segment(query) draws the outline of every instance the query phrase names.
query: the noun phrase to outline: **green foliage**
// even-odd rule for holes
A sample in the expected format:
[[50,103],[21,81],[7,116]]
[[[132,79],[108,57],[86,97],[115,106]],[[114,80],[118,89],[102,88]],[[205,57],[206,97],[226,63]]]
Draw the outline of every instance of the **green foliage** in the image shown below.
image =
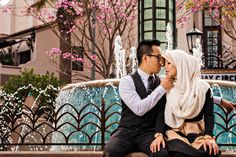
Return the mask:
[[[7,104],[16,104],[18,105],[18,109],[22,107],[22,105],[29,94],[33,96],[36,100],[37,98],[38,110],[38,114],[44,113],[45,111],[50,110],[55,108],[55,100],[57,96],[59,88],[58,87],[62,86],[64,83],[58,80],[54,75],[55,74],[49,74],[49,73],[44,75],[34,74],[33,69],[29,70],[22,71],[20,75],[11,77],[3,87],[2,90],[6,92],[6,94],[11,94],[14,98],[15,101],[9,100],[12,102]],[[5,105],[7,102],[7,100],[5,100]]]
[[10,53],[6,54],[0,53],[0,63],[4,65],[13,65],[13,62],[12,57]]
[[54,74],[50,74],[48,73],[44,75],[34,74],[33,69],[29,70],[28,71],[27,69],[23,71],[22,70],[20,75],[11,77],[3,87],[3,90],[7,93],[13,93],[19,88],[31,84],[35,87],[39,89],[45,89],[49,84],[55,87],[59,87],[63,85],[64,83],[58,80],[57,77],[54,76]]

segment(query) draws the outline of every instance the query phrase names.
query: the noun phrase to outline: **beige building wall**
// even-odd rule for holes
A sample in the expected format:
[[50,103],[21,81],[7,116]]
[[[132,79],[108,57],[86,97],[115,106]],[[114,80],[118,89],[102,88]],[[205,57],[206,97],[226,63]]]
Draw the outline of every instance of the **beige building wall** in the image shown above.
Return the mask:
[[[19,69],[30,68],[34,68],[35,73],[44,74],[48,71],[53,72],[58,76],[59,68],[58,61],[58,57],[51,61],[46,52],[51,50],[51,48],[60,48],[58,37],[48,28],[44,29],[36,31],[36,37],[34,45],[34,51],[31,55],[31,61],[25,64],[23,64],[16,68],[11,70],[2,68],[6,66],[0,66],[1,73],[10,73],[15,74],[19,73]],[[40,23],[32,17],[23,16],[23,17],[16,16],[12,14],[5,14],[1,13],[0,16],[1,21],[4,21],[4,24],[0,24],[0,33],[11,34],[27,29]],[[196,27],[202,32],[202,13],[198,13],[194,15],[190,15],[190,18],[187,22],[183,27],[177,26],[177,45],[176,43],[177,48],[182,49],[188,52],[188,48],[187,44],[186,33],[190,31],[193,27],[193,21],[195,21]],[[128,58],[130,49],[133,46],[137,48],[138,40],[138,35],[137,30],[138,28],[137,21],[134,21],[135,26],[130,34],[130,40],[128,40],[126,35],[121,35],[123,47],[126,51],[126,55]],[[84,71],[73,71],[72,73],[73,79],[72,77],[72,82],[78,82],[82,75],[84,75],[88,78],[82,81],[90,80],[91,76],[91,62],[85,58],[86,64],[84,64]],[[234,56],[236,56],[236,47],[233,45],[236,45],[235,41],[234,41],[223,34],[223,42],[225,41],[229,42],[227,44],[232,46]],[[24,4],[21,0],[16,0],[11,4],[16,8],[23,8]],[[95,75],[96,79],[102,79],[103,77],[97,73]],[[21,14],[20,10],[15,10],[16,14]],[[98,60],[95,60],[96,64],[100,64]],[[31,2],[34,0],[29,0],[27,1]]]
[[[6,13],[0,13],[0,17],[1,21],[4,21],[4,24],[1,24],[0,27],[0,33],[9,34],[13,34],[13,33],[21,31],[37,25],[42,23],[37,20],[31,16],[25,16],[23,11],[25,11],[26,6],[32,4],[33,1],[34,3],[34,0],[11,0],[10,5],[12,9],[12,12]],[[1,12],[5,7],[1,6],[0,7]],[[28,3],[25,3],[26,2]]]
[[29,69],[33,68],[35,73],[40,74],[44,74],[48,72],[53,73],[58,77],[58,69],[59,71],[58,64],[58,60],[57,58],[51,59],[50,58],[47,52],[51,50],[53,48],[57,48],[61,45],[59,45],[59,41],[58,37],[49,29],[47,28],[42,30],[36,31],[36,36],[34,46],[34,50],[31,54],[31,61],[30,61],[25,64],[21,64],[20,67],[23,69]]
[[[35,30],[35,41],[33,46],[35,50],[31,54],[31,61],[27,62],[27,63],[16,66],[0,65],[0,82],[2,83],[11,75],[20,75],[20,70],[27,69],[32,69],[33,67],[35,73],[40,74],[46,74],[47,72],[54,73],[58,78],[58,70],[59,72],[58,63],[58,58],[54,58],[52,61],[46,52],[49,51],[54,47],[59,48],[59,40],[57,36],[48,28],[43,27],[42,29]],[[19,33],[19,35],[10,38],[11,40],[16,39],[17,41],[28,36],[32,33],[31,31],[27,32],[21,34],[21,32],[34,27],[40,25],[43,24],[38,20],[31,16],[25,16],[24,13],[26,7],[32,4],[36,0],[11,0],[10,4],[11,8],[13,8],[12,12],[4,13],[0,13],[1,24],[0,25],[0,33],[10,35]],[[29,49],[25,42],[21,42],[20,46],[18,51],[16,51],[16,56],[20,52]],[[13,45],[13,51],[17,49],[18,44]],[[0,6],[1,11],[7,7]]]
[[[123,33],[125,34],[121,35],[122,41],[122,48],[125,49],[125,56],[128,57],[130,53],[130,48],[132,47],[136,47],[137,49],[138,41],[138,28],[137,21],[133,21],[133,26],[130,32],[125,32]],[[72,71],[72,81],[73,83],[90,80],[92,74],[91,69],[92,69],[91,64],[92,64],[89,59],[85,57],[85,62],[83,71]],[[100,74],[96,72],[95,75],[95,79],[104,79],[104,77]],[[96,35],[96,39],[97,43],[101,42],[101,40],[99,37],[99,35]],[[101,63],[102,62],[97,59],[95,60],[95,64],[99,64],[100,65]],[[104,52],[108,52],[108,45],[105,47]],[[73,41],[72,39],[72,43],[78,43],[75,38]],[[115,63],[115,56],[112,57],[113,63]],[[114,71],[115,69],[115,65],[112,67],[111,67]],[[98,29],[96,29],[96,33],[99,34],[98,31]],[[108,56],[108,54],[104,53],[105,56]],[[76,36],[80,36],[78,33]],[[113,44],[114,46],[114,42],[113,40]],[[108,44],[108,42],[104,42],[106,43]],[[79,46],[78,44],[77,46]],[[115,74],[115,71],[114,72]],[[83,77],[84,76],[86,77]]]
[[181,49],[187,52],[189,52],[188,46],[187,44],[187,40],[186,33],[190,32],[191,31],[193,27],[193,23],[195,22],[195,25],[197,29],[203,32],[202,27],[202,14],[200,13],[196,13],[195,15],[193,14],[189,16],[190,18],[182,28],[180,25],[181,24],[176,24],[177,34],[177,43],[176,47],[177,49]]
[[[52,73],[54,73],[57,78],[58,76],[59,69],[58,62],[58,58],[55,58],[51,59],[48,54],[47,52],[51,50],[53,47],[57,48],[60,46],[58,37],[48,28],[41,28],[43,29],[35,30],[35,35],[36,33],[34,45],[33,43],[34,50],[31,54],[31,60],[28,62],[24,64],[20,64],[19,66],[0,65],[0,84],[5,82],[9,75],[19,75],[21,70],[28,69],[33,69],[34,73],[41,74],[46,74],[47,72]],[[22,42],[18,52],[15,53],[20,53],[20,51],[23,51],[28,49],[28,48],[25,42]],[[22,38],[28,34],[26,33],[16,37],[17,39]],[[18,45],[19,44],[17,44],[13,46],[13,50],[15,50]]]

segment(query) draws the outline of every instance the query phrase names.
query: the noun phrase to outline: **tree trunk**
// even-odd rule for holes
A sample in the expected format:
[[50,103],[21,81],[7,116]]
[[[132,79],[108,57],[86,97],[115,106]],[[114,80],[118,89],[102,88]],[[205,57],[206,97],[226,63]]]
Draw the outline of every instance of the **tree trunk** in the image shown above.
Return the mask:
[[59,28],[60,36],[60,49],[62,53],[62,55],[60,55],[59,64],[59,80],[61,80],[67,83],[71,83],[72,77],[72,63],[71,59],[67,59],[63,58],[63,53],[70,53],[71,51],[71,34],[69,31],[72,27],[71,22],[68,20],[67,19],[69,14],[67,12],[64,8],[59,8],[57,12],[57,20]]

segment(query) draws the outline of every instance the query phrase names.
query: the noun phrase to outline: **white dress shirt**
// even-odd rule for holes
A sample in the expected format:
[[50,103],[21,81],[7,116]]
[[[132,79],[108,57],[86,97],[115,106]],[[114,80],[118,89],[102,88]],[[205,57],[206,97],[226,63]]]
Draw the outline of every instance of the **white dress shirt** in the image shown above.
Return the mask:
[[217,96],[213,96],[213,99],[214,103],[220,105],[222,100],[222,98]]
[[[146,98],[142,99],[140,97],[136,91],[133,79],[132,78],[129,74],[128,76],[123,77],[120,81],[119,86],[119,90],[120,96],[121,98],[124,102],[130,109],[133,112],[137,115],[140,116],[142,116],[153,108],[166,92],[166,90],[160,85],[154,90],[153,90],[151,94],[149,94]],[[144,85],[147,91],[148,81],[148,77],[150,76],[140,69],[138,69],[138,74],[140,75]]]

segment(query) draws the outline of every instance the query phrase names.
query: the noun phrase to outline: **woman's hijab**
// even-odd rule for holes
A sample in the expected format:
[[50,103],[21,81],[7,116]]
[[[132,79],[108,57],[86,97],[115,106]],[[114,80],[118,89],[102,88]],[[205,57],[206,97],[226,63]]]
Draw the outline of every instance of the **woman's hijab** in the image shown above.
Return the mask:
[[176,66],[177,72],[176,81],[173,88],[167,93],[167,100],[165,112],[165,120],[166,124],[172,128],[180,128],[183,124],[185,119],[191,119],[195,117],[200,113],[203,108],[205,102],[206,92],[210,87],[208,83],[200,78],[200,73],[201,65],[198,59],[191,55],[181,50],[171,50],[173,51],[168,51],[162,56],[167,60]]

